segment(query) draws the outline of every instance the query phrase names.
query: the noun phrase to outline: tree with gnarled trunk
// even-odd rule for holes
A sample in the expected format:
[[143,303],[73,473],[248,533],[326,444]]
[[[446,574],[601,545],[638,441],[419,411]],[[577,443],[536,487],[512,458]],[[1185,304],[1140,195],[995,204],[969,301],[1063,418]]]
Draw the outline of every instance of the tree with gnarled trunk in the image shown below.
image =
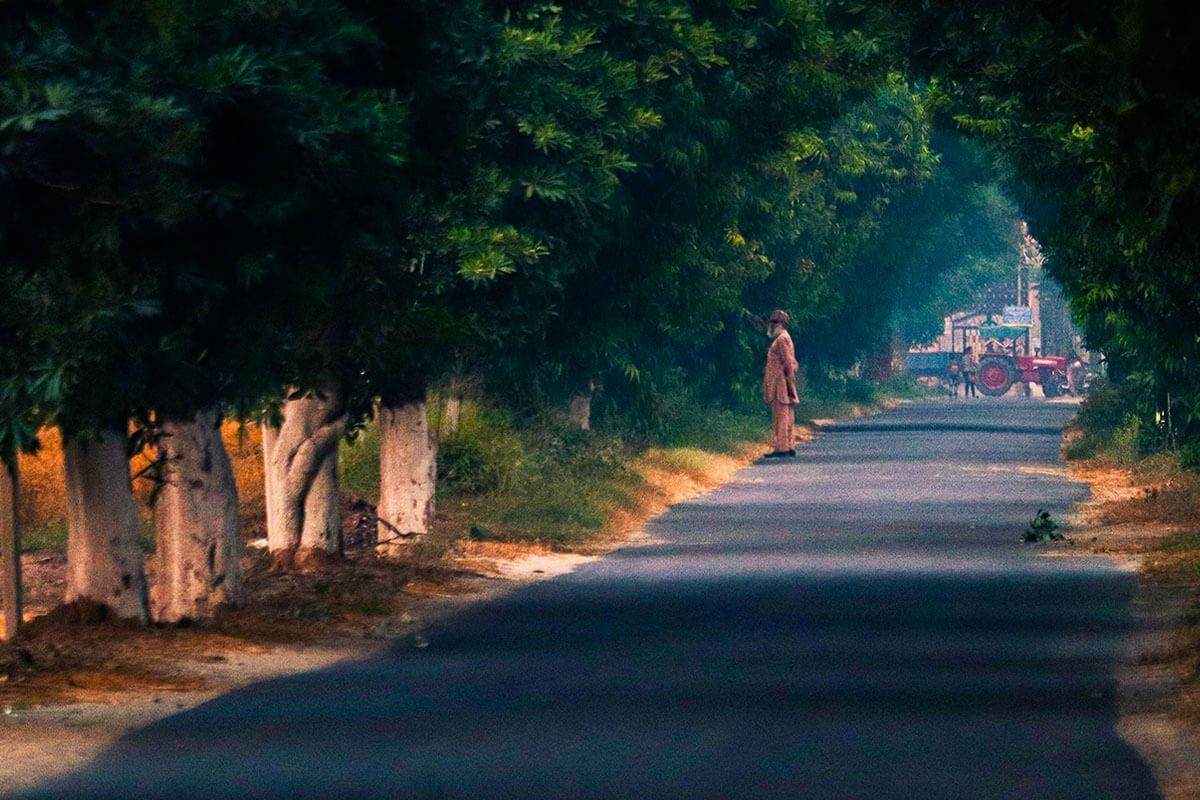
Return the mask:
[[[292,347],[328,298],[328,283],[318,281],[335,258],[346,258],[356,230],[380,235],[370,252],[388,256],[385,218],[395,214],[380,196],[402,163],[404,100],[341,83],[326,72],[376,45],[366,25],[340,2],[301,0],[284,8],[182,3],[165,16],[152,4],[91,7],[36,4],[0,18],[0,38],[11,61],[0,75],[1,116],[22,121],[6,128],[0,160],[0,234],[6,243],[0,261],[0,344],[0,454],[36,446],[37,425],[52,422],[64,427],[69,510],[68,599],[103,603],[117,616],[147,620],[147,594],[125,453],[125,420],[185,422],[219,404],[247,408],[296,380],[305,358]],[[183,478],[167,488],[159,512],[166,582],[155,595],[167,618],[200,614],[239,595],[231,580],[239,553],[229,523],[224,468],[214,469],[213,481]],[[167,425],[176,454],[167,469],[204,470],[203,442],[187,453],[190,437]],[[206,579],[212,592],[199,597]]]
[[336,468],[338,442],[345,431],[346,417],[340,393],[329,391],[322,395],[313,394],[289,399],[282,409],[282,424],[277,428],[270,425],[263,425],[263,443],[266,483],[268,547],[273,556],[273,569],[288,569],[315,557],[337,554],[340,550],[340,512],[338,504]]
[[149,618],[148,600],[143,555],[138,542],[139,524],[137,508],[132,494],[127,449],[127,436],[119,429],[109,429],[92,438],[64,436],[63,455],[67,497],[68,548],[67,603],[82,601],[105,607],[117,618],[147,622]]
[[162,466],[161,484],[155,496],[154,511],[159,570],[152,592],[153,617],[160,623],[209,618],[219,606],[242,606],[246,599],[240,562],[241,545],[238,533],[238,498],[232,467],[221,436],[219,411],[214,408],[200,412],[188,421],[164,420],[159,437],[159,455]]
[[436,444],[429,425],[424,399],[413,399],[406,402],[381,403],[377,416],[381,438],[380,461],[380,500],[377,511],[378,521],[378,551],[385,556],[402,552],[408,542],[415,537],[428,532],[433,517],[436,479]]

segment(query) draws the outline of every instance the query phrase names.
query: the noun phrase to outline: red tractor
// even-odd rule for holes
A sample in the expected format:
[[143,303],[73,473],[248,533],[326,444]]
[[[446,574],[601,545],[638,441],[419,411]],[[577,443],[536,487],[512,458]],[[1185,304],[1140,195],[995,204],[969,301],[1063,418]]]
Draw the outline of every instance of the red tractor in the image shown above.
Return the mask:
[[1016,381],[1041,384],[1045,396],[1051,398],[1064,394],[1067,390],[1066,358],[1058,356],[1032,356],[1020,355],[1014,356],[1001,352],[980,354],[979,359],[979,372],[977,378],[977,390],[989,396],[1003,396]]
[[[956,325],[953,329],[954,338],[961,332],[963,350],[966,345],[966,331],[977,330],[981,338],[1011,343],[1005,349],[994,349],[978,354],[979,370],[976,377],[976,387],[979,392],[991,396],[1005,395],[1016,381],[1040,384],[1046,397],[1051,398],[1068,393],[1067,359],[1061,356],[1017,355],[1017,342],[1023,339],[1026,353],[1030,348],[1029,327],[988,323],[981,325]],[[957,393],[952,379],[961,372],[961,352],[952,338],[952,352],[909,353],[907,369],[913,375],[937,378],[949,386],[952,394]]]

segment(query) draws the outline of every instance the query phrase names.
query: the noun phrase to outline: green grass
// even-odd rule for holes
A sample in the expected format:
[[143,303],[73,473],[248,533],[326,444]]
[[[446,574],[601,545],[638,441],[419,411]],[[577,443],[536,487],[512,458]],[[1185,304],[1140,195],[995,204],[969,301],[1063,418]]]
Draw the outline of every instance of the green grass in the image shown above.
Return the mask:
[[1177,552],[1196,551],[1200,556],[1200,532],[1185,532],[1173,534],[1167,537],[1159,544],[1159,548],[1163,551],[1168,552]]
[[341,441],[338,457],[339,477],[342,490],[354,496],[365,499],[377,505],[380,479],[380,434],[377,426],[372,422],[359,432],[353,442]]
[[[46,552],[65,553],[67,549],[68,533],[66,520],[56,519],[38,528],[21,532],[21,550],[25,553],[41,553]],[[139,523],[138,543],[142,551],[146,553],[153,552],[155,548],[155,534],[153,521],[144,520]]]
[[[1169,535],[1157,545],[1159,550],[1181,558],[1176,563],[1176,568],[1187,574],[1200,575],[1200,532],[1194,531],[1186,531]],[[1195,612],[1200,616],[1200,609]]]
[[682,418],[667,424],[661,433],[655,437],[654,445],[663,448],[675,448],[692,449],[721,454],[730,454],[738,451],[745,442],[761,440],[769,428],[769,414],[764,403],[763,410],[738,412],[718,410],[688,414]]
[[707,451],[693,447],[684,447],[665,450],[654,450],[648,455],[648,459],[655,465],[671,470],[688,474],[701,475],[705,474],[712,462],[712,455]]
[[67,526],[65,520],[54,520],[36,529],[21,532],[21,550],[27,553],[56,552],[65,553],[67,542]]

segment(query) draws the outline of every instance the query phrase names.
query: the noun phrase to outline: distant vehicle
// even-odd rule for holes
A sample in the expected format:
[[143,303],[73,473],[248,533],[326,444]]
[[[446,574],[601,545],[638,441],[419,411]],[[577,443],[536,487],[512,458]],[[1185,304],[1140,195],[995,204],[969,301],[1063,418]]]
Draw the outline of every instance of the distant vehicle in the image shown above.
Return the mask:
[[950,394],[957,394],[957,389],[961,379],[961,353],[941,352],[909,352],[906,358],[906,368],[909,373],[918,377],[937,379]]
[[[1066,358],[1061,356],[1027,355],[1015,355],[1002,350],[978,353],[979,368],[976,385],[978,391],[988,396],[1003,396],[1017,381],[1041,385],[1045,396],[1051,398],[1066,394],[1069,390]],[[909,373],[919,376],[937,378],[948,384],[954,371],[951,365],[960,365],[962,354],[958,352],[910,352],[906,361]],[[1027,337],[1029,331],[1022,327],[989,325],[979,327],[981,337],[1000,340],[1014,340]]]
[[1046,397],[1051,398],[1067,393],[1066,358],[1058,356],[1012,356],[1005,353],[984,353],[979,356],[978,391],[989,396],[1000,396],[1006,393],[1016,381],[1040,384]]

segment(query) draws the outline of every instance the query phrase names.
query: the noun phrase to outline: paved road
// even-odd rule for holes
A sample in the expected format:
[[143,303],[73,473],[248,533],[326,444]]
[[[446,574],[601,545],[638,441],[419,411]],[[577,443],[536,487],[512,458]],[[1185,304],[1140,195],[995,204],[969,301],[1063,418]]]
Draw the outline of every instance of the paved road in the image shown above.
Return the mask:
[[121,741],[89,768],[37,796],[138,798],[175,797],[666,798],[1048,798],[1052,800],[1157,797],[1149,771],[1116,735],[1113,669],[1131,625],[1126,609],[1133,579],[1098,559],[1040,557],[1038,548],[1017,542],[1027,520],[1041,507],[1063,513],[1087,491],[1056,473],[1058,432],[1073,409],[1037,401],[980,399],[915,405],[827,430],[793,460],[756,463],[723,488],[674,509],[649,528],[658,543],[620,550],[567,576],[529,587],[433,629],[428,648],[401,647],[387,657],[255,685],[144,729]]

